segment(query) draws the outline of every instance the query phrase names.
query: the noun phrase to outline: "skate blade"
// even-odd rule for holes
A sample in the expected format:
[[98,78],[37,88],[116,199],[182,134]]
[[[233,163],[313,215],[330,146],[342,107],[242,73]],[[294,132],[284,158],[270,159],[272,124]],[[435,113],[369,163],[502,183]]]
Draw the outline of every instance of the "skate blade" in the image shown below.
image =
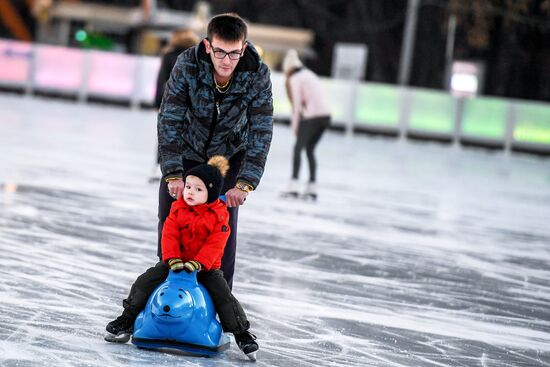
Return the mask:
[[257,359],[257,349],[256,351],[246,354],[249,359],[253,361],[256,361]]
[[104,336],[104,340],[108,342],[121,343],[127,343],[129,340],[131,336],[131,334],[129,333],[124,333],[117,335],[115,335],[108,333]]
[[306,201],[317,201],[317,195],[315,194],[303,194],[301,198]]
[[283,192],[279,195],[283,198],[297,198],[299,197],[299,193],[295,192]]

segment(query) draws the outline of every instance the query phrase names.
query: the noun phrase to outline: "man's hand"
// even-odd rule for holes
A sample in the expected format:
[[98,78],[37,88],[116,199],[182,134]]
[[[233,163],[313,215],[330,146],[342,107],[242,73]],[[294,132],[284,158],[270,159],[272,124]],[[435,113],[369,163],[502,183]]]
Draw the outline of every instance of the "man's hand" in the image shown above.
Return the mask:
[[226,202],[228,207],[234,207],[238,206],[243,205],[248,193],[244,191],[237,188],[233,188],[229,190],[225,193],[226,198]]
[[183,190],[185,186],[183,179],[177,179],[173,180],[168,181],[168,191],[170,195],[172,198],[177,199],[181,198],[183,194]]

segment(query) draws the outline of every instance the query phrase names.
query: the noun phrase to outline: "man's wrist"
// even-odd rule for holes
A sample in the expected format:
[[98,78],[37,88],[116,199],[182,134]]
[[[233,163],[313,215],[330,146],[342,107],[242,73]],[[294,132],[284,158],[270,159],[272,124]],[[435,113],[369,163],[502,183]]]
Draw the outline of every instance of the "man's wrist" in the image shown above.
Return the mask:
[[253,186],[249,183],[246,181],[239,179],[236,184],[235,187],[240,190],[248,193],[254,191],[254,186]]
[[184,179],[180,176],[176,176],[172,175],[174,176],[168,176],[165,178],[165,182],[169,183],[169,182],[178,180],[182,180]]

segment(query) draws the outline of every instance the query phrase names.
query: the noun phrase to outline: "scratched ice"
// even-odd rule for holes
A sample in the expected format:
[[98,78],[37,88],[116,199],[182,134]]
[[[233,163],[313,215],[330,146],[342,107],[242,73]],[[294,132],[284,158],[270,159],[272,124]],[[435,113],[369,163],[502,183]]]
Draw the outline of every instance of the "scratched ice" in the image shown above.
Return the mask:
[[[550,365],[550,159],[463,149],[429,143],[414,143],[359,136],[349,141],[343,134],[331,132],[324,137],[318,150],[320,199],[317,204],[279,199],[278,194],[288,180],[292,137],[288,127],[276,125],[271,153],[261,185],[241,209],[235,292],[247,311],[260,344],[258,366],[544,366]],[[135,277],[155,261],[157,185],[146,183],[154,159],[155,113],[124,108],[0,95],[0,366],[240,366],[251,365],[233,343],[228,353],[209,359],[140,350],[132,345],[115,345],[103,342],[104,325],[119,313],[121,301]]]

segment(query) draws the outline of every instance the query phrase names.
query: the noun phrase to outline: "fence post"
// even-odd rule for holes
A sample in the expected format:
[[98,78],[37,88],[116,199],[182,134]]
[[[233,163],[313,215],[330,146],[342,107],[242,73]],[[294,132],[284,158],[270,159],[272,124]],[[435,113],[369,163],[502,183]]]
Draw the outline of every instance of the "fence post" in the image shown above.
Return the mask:
[[516,117],[517,111],[514,102],[508,100],[508,106],[506,116],[506,127],[505,144],[504,148],[506,156],[510,155],[512,149],[512,145],[514,138],[514,132],[516,123],[517,115]]
[[400,112],[399,115],[399,125],[398,140],[403,141],[406,137],[406,133],[409,123],[411,112],[412,106],[411,99],[413,99],[412,94],[409,89],[403,86],[398,86],[400,98],[399,99],[400,102],[399,107]]
[[455,110],[454,117],[453,142],[453,146],[456,147],[458,146],[460,142],[462,122],[464,113],[465,97],[455,97]]

